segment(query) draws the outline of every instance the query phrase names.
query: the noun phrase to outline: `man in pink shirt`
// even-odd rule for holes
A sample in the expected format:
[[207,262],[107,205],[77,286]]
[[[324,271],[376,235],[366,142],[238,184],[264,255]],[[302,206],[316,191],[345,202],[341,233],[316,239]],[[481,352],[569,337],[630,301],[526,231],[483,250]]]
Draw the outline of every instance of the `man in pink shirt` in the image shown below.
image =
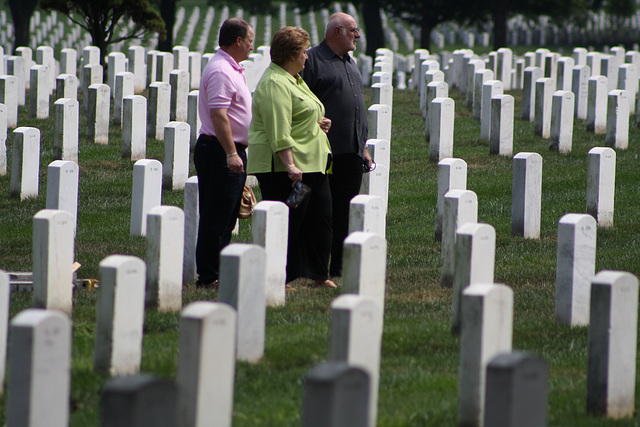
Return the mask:
[[244,70],[240,62],[247,59],[253,48],[254,32],[249,24],[241,19],[234,18],[224,21],[219,34],[219,50],[206,66],[201,79],[198,109],[202,127],[194,151],[194,162],[197,172],[199,188],[199,208],[200,218],[196,252],[196,263],[198,276],[197,287],[217,287],[219,271],[219,253],[229,243],[238,213],[243,189],[246,179],[246,149],[248,142],[248,131],[251,120],[251,94],[246,84]]

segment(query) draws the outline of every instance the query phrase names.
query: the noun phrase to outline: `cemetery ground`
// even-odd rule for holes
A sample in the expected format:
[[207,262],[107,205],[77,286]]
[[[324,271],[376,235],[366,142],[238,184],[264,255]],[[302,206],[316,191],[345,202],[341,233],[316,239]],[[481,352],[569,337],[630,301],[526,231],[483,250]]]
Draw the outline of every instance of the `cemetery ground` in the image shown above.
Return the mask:
[[[387,237],[388,241],[387,291],[382,355],[378,424],[382,426],[454,426],[457,421],[459,353],[459,338],[450,335],[451,290],[440,287],[440,244],[434,240],[437,165],[430,160],[416,91],[394,91]],[[468,162],[467,188],[478,194],[478,222],[489,223],[496,229],[496,282],[512,286],[515,295],[513,348],[542,356],[550,366],[549,426],[630,426],[638,424],[638,416],[617,421],[586,415],[586,380],[588,353],[588,328],[556,325],[554,314],[557,221],[566,213],[585,213],[588,149],[604,145],[604,136],[585,132],[585,122],[576,120],[571,154],[549,152],[548,141],[533,135],[533,124],[519,119],[521,91],[515,91],[514,152],[539,152],[543,158],[541,239],[511,237],[511,196],[512,158],[489,155],[489,142],[480,140],[480,125],[464,107],[464,98],[452,90],[456,105],[454,156]],[[284,307],[268,308],[265,357],[258,364],[237,364],[234,415],[234,426],[299,426],[304,377],[309,368],[327,359],[331,300],[340,294],[340,289],[312,289],[299,282]],[[107,146],[87,142],[85,117],[80,118],[80,184],[76,260],[82,264],[78,277],[98,279],[98,262],[112,253],[130,254],[144,258],[145,238],[129,236],[133,162],[121,158],[121,131],[112,125]],[[640,132],[634,122],[630,128],[629,149],[617,152],[614,228],[598,229],[596,270],[623,270],[640,275],[640,213],[638,195],[640,188]],[[21,106],[19,126],[37,126],[42,132],[39,197],[21,202],[9,196],[9,176],[0,177],[0,268],[9,271],[31,271],[32,216],[46,205],[46,168],[53,159],[53,118],[42,120],[29,118]],[[100,397],[107,377],[93,372],[93,351],[97,290],[83,289],[74,291],[71,403],[71,426],[96,426],[100,424]],[[180,313],[161,313],[147,308],[145,315],[142,371],[170,379],[175,377]],[[193,283],[184,284],[183,305],[199,300],[217,300],[216,291],[196,289]],[[30,292],[14,292],[11,297],[11,316],[32,305]],[[163,191],[162,204],[183,206],[183,191]],[[146,158],[163,159],[163,143],[149,138]],[[250,220],[241,220],[239,242],[250,242]],[[4,422],[5,398],[1,398],[0,422]],[[9,131],[8,150],[11,154],[13,136]],[[636,393],[636,412],[640,406],[640,399]]]

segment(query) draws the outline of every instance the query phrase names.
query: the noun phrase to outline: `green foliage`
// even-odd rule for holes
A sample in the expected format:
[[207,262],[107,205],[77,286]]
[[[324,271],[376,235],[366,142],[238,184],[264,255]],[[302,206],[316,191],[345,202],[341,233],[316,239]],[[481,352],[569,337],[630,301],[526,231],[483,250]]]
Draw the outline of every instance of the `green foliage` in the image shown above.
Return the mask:
[[[166,36],[164,21],[147,0],[40,0],[40,6],[45,9],[58,11],[65,14],[74,22],[89,32],[92,37],[93,44],[101,49],[102,59],[106,54],[107,45],[134,38],[138,38],[148,33],[158,33],[162,39]],[[118,25],[123,18],[133,20],[134,28],[123,35],[119,31]]]

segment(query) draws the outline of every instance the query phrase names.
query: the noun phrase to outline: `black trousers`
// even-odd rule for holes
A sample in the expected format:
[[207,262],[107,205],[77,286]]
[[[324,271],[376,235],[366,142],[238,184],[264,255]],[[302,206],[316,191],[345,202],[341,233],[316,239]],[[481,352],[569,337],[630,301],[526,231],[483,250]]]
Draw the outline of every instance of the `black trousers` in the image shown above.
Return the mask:
[[[226,154],[216,137],[201,134],[197,141],[194,151],[194,161],[198,178],[199,204],[199,225],[196,252],[196,264],[199,280],[205,283],[209,283],[219,278],[219,253],[230,242],[231,234],[236,222],[243,190],[246,179],[246,173],[235,173],[228,169]],[[246,154],[242,145],[235,144],[246,168]]]
[[[332,241],[331,208],[332,201],[327,176],[321,173],[304,173],[302,181],[312,189],[302,203],[295,209],[289,209],[288,249],[287,254],[286,283],[290,282],[300,277],[318,280],[328,278],[328,265]],[[285,202],[292,189],[292,182],[285,171],[255,174],[259,182],[263,200],[271,200]]]
[[363,172],[363,159],[356,154],[344,154],[333,157],[333,173],[329,175],[330,188],[332,199],[332,216],[333,234],[331,254],[330,273],[331,276],[342,276],[343,250],[343,243],[348,234],[349,220],[349,208],[351,199],[359,194]]

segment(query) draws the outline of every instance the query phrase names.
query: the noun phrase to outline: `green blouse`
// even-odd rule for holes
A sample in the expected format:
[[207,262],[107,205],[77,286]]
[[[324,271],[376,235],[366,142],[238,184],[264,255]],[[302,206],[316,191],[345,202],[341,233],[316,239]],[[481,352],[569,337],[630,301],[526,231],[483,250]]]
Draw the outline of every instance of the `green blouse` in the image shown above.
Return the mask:
[[253,96],[253,118],[249,131],[249,148],[247,173],[251,174],[278,171],[287,171],[276,152],[287,148],[291,149],[295,165],[303,172],[326,172],[328,157],[331,151],[327,135],[323,132],[318,123],[324,116],[324,106],[308,87],[299,74],[295,77],[276,64],[271,63],[263,75]]

